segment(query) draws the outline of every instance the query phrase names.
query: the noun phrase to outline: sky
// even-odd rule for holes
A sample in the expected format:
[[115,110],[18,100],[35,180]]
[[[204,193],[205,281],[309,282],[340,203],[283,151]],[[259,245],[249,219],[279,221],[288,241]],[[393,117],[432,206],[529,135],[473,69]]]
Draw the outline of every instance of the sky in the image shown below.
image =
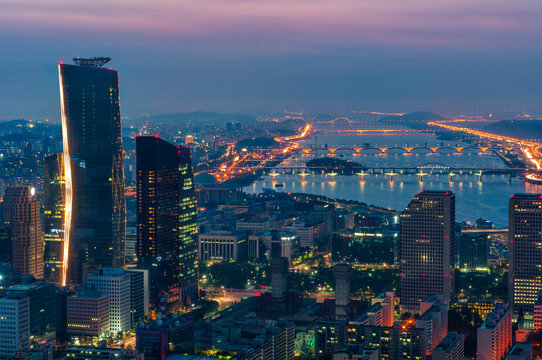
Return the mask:
[[0,119],[25,118],[59,118],[59,103],[57,65],[59,61],[70,62],[73,57],[107,56],[113,58],[109,66],[119,70],[122,114],[127,117],[199,110],[224,112],[263,113],[287,110],[291,111],[345,113],[354,110],[405,112],[424,110],[442,113],[481,111],[492,112],[511,110],[542,112],[542,0],[153,0],[79,1],[41,0],[0,0]]

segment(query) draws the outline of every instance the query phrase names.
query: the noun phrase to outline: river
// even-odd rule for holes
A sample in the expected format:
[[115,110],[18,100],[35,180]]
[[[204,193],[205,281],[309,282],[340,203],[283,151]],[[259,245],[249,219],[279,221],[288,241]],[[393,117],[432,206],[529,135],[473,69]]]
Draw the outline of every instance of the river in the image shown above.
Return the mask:
[[[492,220],[496,227],[508,227],[508,203],[510,196],[516,193],[542,193],[542,186],[527,183],[518,177],[509,181],[509,175],[483,175],[481,183],[475,174],[460,174],[453,176],[451,182],[449,176],[433,174],[424,176],[422,182],[417,175],[395,175],[392,182],[390,176],[379,174],[367,175],[362,178],[357,175],[336,175],[333,182],[331,175],[313,174],[305,176],[304,181],[299,174],[281,174],[276,177],[276,181],[269,175],[263,176],[263,181],[257,181],[243,189],[251,194],[262,192],[264,188],[274,188],[278,191],[308,193],[327,196],[331,198],[355,200],[378,206],[399,210],[404,209],[415,194],[424,189],[431,190],[452,190],[456,195],[456,220],[473,222],[479,217]],[[419,152],[405,153],[398,151],[390,151],[386,153],[370,152],[355,153],[346,151],[340,151],[331,156],[344,160],[351,160],[366,166],[416,166],[440,164],[453,167],[505,168],[506,166],[497,155],[490,153],[484,154],[477,150],[455,153],[452,149],[437,153],[429,153],[419,149]],[[464,146],[468,144],[439,140],[434,134],[416,132],[412,134],[386,134],[350,135],[331,133],[317,133],[300,144],[305,148],[312,147],[361,147],[367,143],[378,147],[407,146]],[[313,151],[309,154],[299,153],[280,164],[285,166],[301,164],[315,157],[329,156],[326,151]],[[283,183],[282,187],[274,186]]]

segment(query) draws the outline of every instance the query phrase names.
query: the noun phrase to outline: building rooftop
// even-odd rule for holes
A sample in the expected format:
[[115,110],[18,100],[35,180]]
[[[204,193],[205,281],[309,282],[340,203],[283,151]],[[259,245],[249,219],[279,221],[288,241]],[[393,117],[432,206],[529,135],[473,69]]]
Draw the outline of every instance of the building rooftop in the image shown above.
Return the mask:
[[463,335],[457,332],[449,332],[446,337],[444,337],[437,347],[433,350],[435,351],[439,350],[447,353],[447,352],[455,346],[463,337]]

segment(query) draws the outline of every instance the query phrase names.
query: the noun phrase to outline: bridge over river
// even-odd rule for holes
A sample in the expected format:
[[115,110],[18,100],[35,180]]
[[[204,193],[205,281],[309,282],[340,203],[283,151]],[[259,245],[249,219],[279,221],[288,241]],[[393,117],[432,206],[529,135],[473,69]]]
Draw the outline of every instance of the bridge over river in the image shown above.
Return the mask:
[[448,176],[451,182],[455,175],[477,175],[480,182],[483,175],[494,174],[504,174],[509,175],[509,180],[514,176],[524,176],[527,171],[525,168],[515,168],[475,167],[454,167],[439,163],[428,163],[416,167],[410,166],[367,166],[355,164],[351,164],[347,170],[338,166],[321,166],[291,165],[271,167],[259,166],[252,168],[243,167],[244,170],[253,171],[255,175],[257,171],[265,175],[271,176],[275,179],[281,175],[294,174],[304,177],[308,175],[313,175],[322,174],[333,178],[338,175],[357,175],[361,177],[379,174],[389,176],[392,182],[395,175],[412,175],[419,176],[422,181],[424,176],[435,175],[441,175]]

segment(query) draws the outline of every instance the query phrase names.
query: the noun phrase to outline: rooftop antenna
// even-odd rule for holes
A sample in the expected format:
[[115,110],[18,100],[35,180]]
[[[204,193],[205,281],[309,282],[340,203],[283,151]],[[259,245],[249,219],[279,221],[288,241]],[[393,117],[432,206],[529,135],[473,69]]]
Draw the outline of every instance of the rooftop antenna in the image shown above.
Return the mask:
[[73,62],[77,65],[81,66],[85,66],[95,68],[100,68],[111,60],[111,58],[107,57],[95,57],[89,58],[75,57],[74,59],[73,57]]

